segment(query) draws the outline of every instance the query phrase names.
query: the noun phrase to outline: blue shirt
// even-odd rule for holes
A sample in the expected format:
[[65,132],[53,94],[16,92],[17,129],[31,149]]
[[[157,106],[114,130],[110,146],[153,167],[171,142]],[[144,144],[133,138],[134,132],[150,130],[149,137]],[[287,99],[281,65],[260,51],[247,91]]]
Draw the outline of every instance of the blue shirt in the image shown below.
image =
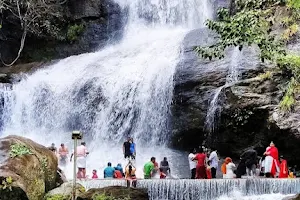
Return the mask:
[[135,143],[131,143],[130,148],[130,153],[133,154],[135,153]]
[[118,165],[115,167],[115,170],[119,170],[123,175],[123,170],[122,166]]
[[105,168],[104,171],[104,178],[113,178],[115,169],[112,167],[109,166]]

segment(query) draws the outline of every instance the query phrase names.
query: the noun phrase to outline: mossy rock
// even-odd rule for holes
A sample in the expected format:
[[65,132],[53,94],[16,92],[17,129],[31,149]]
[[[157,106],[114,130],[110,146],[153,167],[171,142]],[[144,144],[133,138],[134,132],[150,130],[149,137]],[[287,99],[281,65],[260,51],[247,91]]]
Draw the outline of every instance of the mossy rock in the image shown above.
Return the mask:
[[43,198],[46,192],[56,187],[57,166],[58,164],[57,157],[49,150],[45,147],[36,143],[29,139],[18,136],[8,136],[0,140],[0,149],[2,157],[0,159],[0,181],[9,177],[13,179],[10,188],[0,191],[1,200],[5,199],[32,200],[39,200]]
[[147,200],[149,199],[147,191],[144,189],[128,188],[120,186],[113,186],[109,187],[94,189],[90,189],[86,192],[81,195],[78,195],[77,200],[96,200],[97,198],[96,199],[97,196],[106,197],[108,197],[104,199],[111,200],[111,199],[116,200],[122,199],[131,200]]
[[[73,188],[72,182],[66,182],[68,183],[63,183],[61,186],[54,189],[50,191],[45,195],[44,200],[67,200],[71,199],[72,196]],[[76,195],[80,195],[84,193],[85,192],[85,188],[81,184],[77,183],[76,188]]]

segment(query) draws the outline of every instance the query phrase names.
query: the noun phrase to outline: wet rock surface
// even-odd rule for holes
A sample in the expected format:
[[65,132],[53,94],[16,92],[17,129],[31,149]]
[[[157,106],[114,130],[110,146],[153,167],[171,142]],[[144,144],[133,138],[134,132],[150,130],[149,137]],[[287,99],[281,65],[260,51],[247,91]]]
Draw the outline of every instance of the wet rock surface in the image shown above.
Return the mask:
[[147,190],[143,189],[129,188],[118,186],[112,186],[110,187],[94,189],[90,189],[86,192],[82,194],[77,197],[77,200],[93,200],[93,197],[98,196],[96,195],[103,196],[112,197],[116,199],[123,199],[140,200],[147,200],[149,199],[148,195]]
[[[62,5],[61,12],[62,17],[55,22],[63,31],[59,33],[62,38],[66,36],[69,28],[74,25],[81,25],[84,27],[81,33],[77,35],[75,40],[69,41],[67,39],[61,40],[51,37],[40,36],[32,34],[27,34],[24,48],[18,63],[24,63],[40,61],[48,61],[58,58],[62,58],[77,54],[93,51],[106,45],[108,40],[113,41],[117,41],[122,37],[123,17],[125,14],[118,4],[111,0],[89,0],[85,1],[81,0],[77,0],[73,1],[69,1]],[[16,56],[19,49],[22,32],[19,23],[14,20],[9,15],[4,17],[2,28],[0,30],[0,47],[1,59],[6,63],[10,63]],[[1,62],[0,67],[3,66]]]
[[0,195],[1,199],[18,200],[39,200],[43,198],[46,192],[56,187],[57,176],[57,157],[49,150],[45,147],[36,143],[29,139],[18,136],[8,136],[0,140],[0,150],[1,154],[0,161],[0,178],[1,182]]
[[[282,73],[268,64],[259,63],[254,48],[245,49],[241,52],[235,55],[233,49],[228,51],[225,59],[209,61],[200,59],[191,49],[192,46],[199,45],[207,45],[212,43],[213,34],[204,29],[193,31],[185,38],[185,51],[183,55],[183,61],[178,65],[175,80],[174,103],[172,107],[173,141],[173,145],[178,148],[187,149],[200,146],[204,142],[209,146],[215,146],[223,156],[231,156],[237,158],[247,147],[255,147],[261,155],[272,140],[279,149],[279,153],[285,156],[291,165],[298,164],[300,160],[297,155],[300,153],[300,148],[296,145],[300,143],[299,135],[300,127],[299,123],[300,116],[297,111],[299,110],[299,106],[296,102],[293,112],[285,113],[279,109],[279,104],[284,94],[284,89],[288,81]],[[207,128],[206,123],[208,110],[215,93],[219,87],[225,85],[219,95],[215,116],[214,127],[213,131]],[[238,80],[229,84],[228,79],[232,73],[230,67],[235,64],[238,75]],[[268,71],[273,71],[272,76],[265,79],[259,76]],[[296,101],[299,101],[299,97],[296,97]],[[239,64],[234,63],[237,59]]]

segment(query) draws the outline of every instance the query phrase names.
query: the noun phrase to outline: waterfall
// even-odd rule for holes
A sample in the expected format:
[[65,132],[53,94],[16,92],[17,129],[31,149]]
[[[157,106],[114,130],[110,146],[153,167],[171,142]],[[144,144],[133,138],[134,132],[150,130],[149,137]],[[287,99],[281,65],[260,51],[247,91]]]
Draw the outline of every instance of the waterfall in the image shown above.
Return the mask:
[[[179,175],[181,154],[166,147],[169,140],[169,126],[168,119],[173,90],[173,78],[176,66],[180,59],[181,43],[184,37],[189,30],[203,26],[205,19],[212,17],[212,9],[208,0],[115,0],[121,7],[128,11],[127,22],[123,39],[119,43],[98,51],[69,57],[27,76],[20,82],[13,85],[11,90],[1,90],[3,105],[2,124],[2,136],[13,134],[22,135],[47,146],[54,142],[57,146],[63,142],[71,149],[72,143],[70,134],[72,130],[78,129],[83,131],[88,148],[91,153],[87,159],[87,173],[97,168],[101,173],[108,161],[115,165],[119,163],[126,164],[122,154],[122,143],[128,134],[133,137],[137,146],[137,160],[138,176],[142,177],[142,165],[149,160],[151,156],[156,156],[158,163],[164,156],[168,157],[175,177]],[[72,172],[71,168],[65,172],[70,177]]]
[[[222,179],[200,180],[187,180],[183,179],[179,180],[170,179],[160,180],[138,180],[137,187],[147,189],[151,200],[194,200],[198,199],[202,200],[227,199],[234,199],[241,200],[241,198],[247,196],[249,200],[258,199],[257,195],[263,195],[267,198],[260,198],[263,199],[269,199],[269,195],[265,194],[277,194],[276,197],[281,200],[284,195],[291,194],[296,194],[300,192],[300,179],[262,179],[256,178],[254,179]],[[126,182],[123,180],[90,180],[92,181],[81,182],[87,189],[92,188],[100,188],[110,186],[121,185],[125,186]]]
[[212,134],[215,130],[217,128],[218,120],[220,116],[222,109],[222,100],[224,99],[220,98],[220,96],[222,94],[222,90],[227,87],[235,83],[239,80],[240,73],[239,72],[240,61],[242,56],[242,54],[238,47],[235,47],[232,52],[230,65],[229,66],[228,73],[226,79],[226,83],[222,86],[215,89],[212,99],[209,104],[209,106],[206,117],[205,126],[206,131],[208,132],[207,139],[209,141],[211,140]]

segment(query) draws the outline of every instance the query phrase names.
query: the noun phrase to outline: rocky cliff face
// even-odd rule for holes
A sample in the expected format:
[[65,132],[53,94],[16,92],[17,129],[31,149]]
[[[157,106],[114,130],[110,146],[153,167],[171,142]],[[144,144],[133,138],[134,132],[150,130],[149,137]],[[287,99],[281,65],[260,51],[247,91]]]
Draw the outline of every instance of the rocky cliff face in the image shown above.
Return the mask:
[[[111,0],[76,0],[74,1],[66,1],[61,6],[59,13],[61,17],[54,22],[49,23],[54,23],[61,29],[59,33],[58,37],[54,38],[47,34],[42,36],[30,33],[27,34],[25,45],[24,49],[18,63],[24,63],[36,61],[43,61],[52,59],[68,57],[69,56],[95,50],[104,46],[108,40],[115,41],[119,39],[122,35],[123,21],[123,12],[119,6]],[[11,13],[5,12],[2,17],[3,24],[0,30],[0,51],[2,60],[7,63],[11,62],[16,56],[19,49],[22,32],[20,28],[20,23],[13,18]]]
[[[250,49],[245,49],[234,56],[234,50],[229,50],[224,60],[205,61],[199,58],[190,48],[195,45],[204,45],[212,43],[213,34],[204,29],[188,34],[185,40],[185,51],[183,60],[177,68],[174,98],[173,113],[173,145],[185,149],[198,146],[205,142],[212,146],[215,146],[223,156],[229,156],[238,157],[243,150],[248,147],[255,147],[259,153],[263,153],[268,144],[272,141],[276,144],[281,154],[287,157],[291,163],[298,163],[300,160],[296,155],[300,152],[300,148],[296,145],[300,142],[299,135],[299,116],[297,103],[293,113],[283,113],[279,108],[279,103],[283,96],[283,89],[287,83],[280,71],[276,71],[273,67],[266,64],[259,63],[254,48]],[[215,93],[222,85],[223,87],[220,93],[215,115],[217,120],[214,121],[215,126],[213,131],[208,130],[206,126],[207,115],[210,105]],[[228,79],[232,73],[232,65],[237,65],[235,66],[239,81],[228,84]],[[267,76],[265,75],[267,71],[273,71]],[[210,141],[206,140],[210,137]]]

